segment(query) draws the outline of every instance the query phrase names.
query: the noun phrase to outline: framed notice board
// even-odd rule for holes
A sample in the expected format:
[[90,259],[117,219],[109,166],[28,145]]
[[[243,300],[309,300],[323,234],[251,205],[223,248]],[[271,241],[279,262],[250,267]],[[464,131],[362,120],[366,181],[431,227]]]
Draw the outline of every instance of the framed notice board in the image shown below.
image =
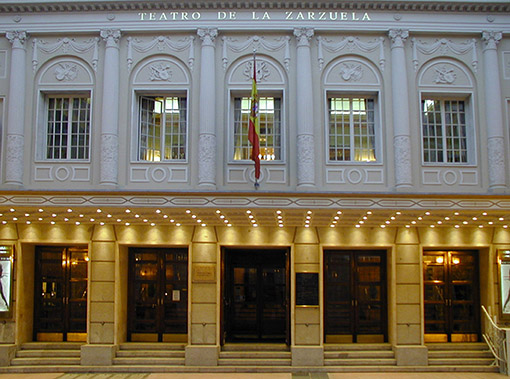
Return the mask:
[[319,273],[296,273],[296,305],[301,306],[319,306]]
[[13,246],[0,245],[0,318],[8,318],[12,317],[12,294],[14,278],[13,265],[14,258],[13,253]]

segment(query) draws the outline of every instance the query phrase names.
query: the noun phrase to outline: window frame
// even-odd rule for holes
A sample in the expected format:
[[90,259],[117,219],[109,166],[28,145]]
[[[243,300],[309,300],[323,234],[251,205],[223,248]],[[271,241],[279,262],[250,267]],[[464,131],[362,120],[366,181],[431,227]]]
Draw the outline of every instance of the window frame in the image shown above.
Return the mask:
[[[439,91],[421,90],[419,93],[418,108],[418,112],[420,132],[420,153],[422,166],[460,167],[477,166],[477,152],[476,133],[474,101],[474,93],[469,91],[451,91],[447,92]],[[466,134],[466,148],[467,162],[431,162],[425,161],[423,112],[422,103],[425,100],[437,100],[442,102],[447,101],[464,101],[464,107]],[[446,133],[445,120],[441,119],[441,128],[443,135],[443,139],[446,138]],[[443,157],[447,157],[446,145],[442,151]],[[444,109],[441,109],[441,114],[444,115]]]
[[[189,160],[190,148],[190,103],[189,90],[180,88],[176,89],[166,90],[153,89],[149,90],[137,89],[133,90],[133,99],[132,122],[133,126],[132,131],[132,144],[131,163],[142,164],[187,164]],[[186,123],[185,134],[186,140],[184,145],[185,151],[185,159],[162,159],[158,161],[146,160],[140,159],[141,127],[140,128],[141,105],[141,98],[172,97],[186,98]],[[162,152],[164,155],[164,130],[161,136],[163,149]]]
[[[285,141],[286,135],[286,103],[285,90],[281,88],[268,88],[258,85],[257,91],[259,97],[276,97],[281,99],[280,118],[280,160],[260,160],[262,164],[278,165],[286,163],[286,145]],[[235,98],[251,97],[251,89],[229,89],[229,108],[228,112],[229,116],[228,129],[228,164],[250,164],[252,159],[242,159],[236,160],[234,159],[235,149]]]
[[[383,141],[382,124],[382,107],[381,92],[379,89],[373,90],[346,90],[330,88],[326,88],[324,92],[324,101],[323,105],[324,113],[324,149],[325,161],[327,165],[382,165],[384,161],[382,145]],[[331,160],[329,152],[330,148],[329,139],[330,141],[329,122],[329,99],[334,98],[342,98],[358,98],[373,99],[374,103],[374,141],[375,145],[374,149],[375,159],[374,161],[339,160]],[[354,148],[352,145],[351,150],[351,156],[354,156]]]
[[[45,89],[41,88],[39,91],[39,100],[37,117],[38,121],[36,123],[38,127],[36,140],[35,159],[36,162],[52,163],[90,163],[91,161],[93,140],[94,136],[94,98],[92,89],[79,89],[75,90],[59,89]],[[90,103],[89,112],[88,151],[88,158],[47,158],[48,144],[48,123],[49,99],[57,97],[64,98],[88,98]]]

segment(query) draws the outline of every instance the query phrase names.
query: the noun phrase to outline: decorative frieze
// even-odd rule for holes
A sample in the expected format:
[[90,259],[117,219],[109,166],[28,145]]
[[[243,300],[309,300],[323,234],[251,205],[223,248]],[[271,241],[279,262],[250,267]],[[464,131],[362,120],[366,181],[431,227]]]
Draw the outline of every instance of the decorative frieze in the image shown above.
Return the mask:
[[290,38],[289,36],[281,37],[276,39],[272,42],[267,40],[263,37],[253,36],[243,42],[239,42],[235,39],[231,37],[222,37],[223,47],[222,59],[223,65],[223,69],[226,70],[228,63],[228,49],[236,53],[241,53],[251,47],[252,51],[256,52],[262,48],[268,51],[274,52],[279,50],[284,49],[284,65],[287,71],[289,70],[290,58],[290,50],[289,46]]
[[418,53],[426,55],[431,55],[437,53],[444,56],[451,52],[457,55],[463,55],[468,53],[471,51],[472,54],[471,63],[474,70],[476,73],[478,66],[478,61],[476,43],[476,39],[472,39],[464,43],[456,43],[444,38],[436,40],[434,43],[430,44],[419,41],[415,38],[411,39],[413,55],[413,63],[415,71],[418,71],[419,62]]
[[164,36],[158,36],[151,40],[145,42],[140,39],[131,37],[127,37],[127,63],[128,71],[131,70],[133,62],[133,50],[139,53],[145,53],[156,47],[158,51],[162,52],[166,50],[174,52],[180,52],[188,50],[188,59],[187,63],[190,70],[193,71],[195,58],[194,53],[194,44],[195,36],[189,36],[177,41],[172,40],[170,37]]
[[98,37],[92,38],[83,42],[77,42],[75,39],[67,38],[68,37],[59,39],[55,42],[51,43],[38,39],[34,39],[32,43],[33,47],[32,58],[32,68],[35,73],[39,63],[38,55],[39,51],[48,54],[53,54],[60,50],[63,55],[68,54],[72,51],[78,54],[84,54],[93,49],[92,66],[95,72],[97,71],[98,57],[98,49],[100,38]]
[[383,72],[385,67],[384,42],[384,38],[380,37],[372,41],[364,42],[357,37],[352,36],[344,37],[338,43],[320,36],[317,37],[318,47],[318,55],[319,69],[322,70],[324,65],[324,50],[328,51],[332,53],[337,53],[345,49],[350,52],[357,50],[367,53],[369,53],[379,49],[379,66]]

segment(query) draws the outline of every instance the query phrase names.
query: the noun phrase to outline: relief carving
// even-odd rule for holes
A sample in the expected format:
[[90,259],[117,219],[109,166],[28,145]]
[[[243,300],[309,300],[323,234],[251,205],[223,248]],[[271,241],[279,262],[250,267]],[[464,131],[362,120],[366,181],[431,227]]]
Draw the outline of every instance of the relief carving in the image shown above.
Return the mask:
[[171,81],[172,73],[171,69],[169,64],[162,63],[158,63],[150,66],[150,78],[148,78],[152,81]]
[[411,155],[411,147],[410,136],[397,136],[394,138],[395,162],[395,176],[396,186],[408,186],[412,185],[412,178]]
[[22,184],[23,180],[23,161],[24,139],[23,135],[7,135],[6,152],[6,182],[11,183]]
[[72,81],[76,79],[78,75],[78,69],[77,65],[72,65],[68,63],[61,63],[55,68],[54,75],[55,73],[55,78],[59,81],[63,81],[67,82]]
[[199,171],[198,169],[199,183],[201,185],[215,185],[216,179],[215,181],[216,164],[215,160],[216,152],[216,137],[211,134],[201,134],[199,137]]
[[435,67],[436,74],[435,83],[438,84],[453,84],[457,77],[457,76],[454,69],[453,68],[449,68],[445,66],[441,66],[443,67]]
[[[262,61],[257,61],[256,64],[256,70],[257,82],[259,82],[266,81],[269,76],[270,76],[270,72],[266,62]],[[244,74],[248,81],[251,81],[253,78],[253,63],[250,59],[245,65]]]
[[490,186],[501,186],[506,184],[505,171],[505,154],[504,141],[503,137],[495,137],[488,139],[488,149],[489,171],[489,182]]
[[297,140],[297,151],[298,163],[297,167],[298,171],[298,185],[312,185],[315,183],[314,168],[314,135],[298,135]]
[[363,70],[362,69],[361,64],[350,64],[344,63],[340,69],[340,75],[344,81],[358,81],[362,78],[363,74]]
[[118,151],[118,137],[115,135],[103,134],[101,137],[101,161],[100,180],[101,184],[117,184]]

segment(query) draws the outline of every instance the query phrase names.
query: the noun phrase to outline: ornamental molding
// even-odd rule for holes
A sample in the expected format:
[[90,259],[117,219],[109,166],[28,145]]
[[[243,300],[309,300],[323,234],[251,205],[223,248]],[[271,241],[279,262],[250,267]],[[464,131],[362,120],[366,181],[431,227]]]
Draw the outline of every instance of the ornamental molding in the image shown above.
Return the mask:
[[25,31],[9,31],[11,32],[6,32],[6,37],[8,40],[13,46],[13,48],[19,48],[24,49],[25,47],[25,43],[29,36]]
[[297,47],[309,47],[310,45],[310,41],[314,34],[314,30],[313,28],[309,28],[303,27],[305,28],[295,28],[293,33],[296,38],[297,42]]
[[324,60],[323,51],[325,50],[332,53],[337,53],[342,50],[347,49],[350,53],[357,49],[367,53],[372,52],[379,48],[379,65],[382,71],[384,71],[385,64],[384,45],[384,37],[379,37],[372,41],[364,42],[357,37],[352,36],[344,37],[340,42],[336,42],[320,36],[317,37],[318,45],[318,55],[319,69],[322,70],[324,65]]
[[501,41],[502,37],[502,32],[498,31],[484,31],[482,34],[482,39],[484,43],[484,51],[487,50],[496,50],[497,48],[498,43]]
[[445,210],[510,211],[510,195],[487,195],[465,196],[442,194],[435,195],[419,194],[410,195],[373,193],[361,194],[307,193],[273,193],[255,194],[251,192],[232,194],[214,191],[180,192],[173,191],[161,192],[111,190],[106,193],[102,191],[43,191],[39,192],[19,190],[0,194],[0,206],[29,206],[33,207],[52,206],[67,209],[70,205],[83,207],[114,207],[124,209],[128,207],[148,208],[161,207],[184,209],[195,207],[214,210],[219,207],[231,209],[260,209],[274,208],[307,210],[314,209],[329,209],[336,210],[340,209],[379,210]]
[[53,43],[46,42],[35,38],[32,43],[33,46],[32,65],[33,72],[35,72],[39,63],[38,52],[42,52],[46,54],[53,54],[60,50],[61,50],[62,55],[67,54],[71,51],[73,51],[78,54],[84,54],[93,49],[92,66],[95,72],[97,71],[98,55],[99,37],[92,38],[83,42],[78,42],[74,39],[69,38],[62,38]]
[[[256,0],[249,3],[249,8],[254,9],[309,9],[313,8],[362,11],[421,12],[463,12],[501,13],[510,12],[510,4],[506,2],[488,2],[472,1],[446,2],[402,1],[388,0],[390,1],[368,0],[363,2],[350,0],[320,0],[276,1]],[[32,0],[11,0],[11,2],[0,5],[0,12],[5,13],[62,12],[82,12],[101,11],[105,12],[116,11],[151,11],[185,9],[225,9],[225,2],[218,0],[194,0],[183,2],[170,2],[166,0],[153,0],[149,1],[125,0],[95,1],[85,0],[63,1],[51,0],[43,3]],[[242,2],[228,3],[229,9],[235,10],[244,9],[248,6]]]
[[457,55],[464,55],[471,51],[472,55],[471,62],[474,71],[477,72],[478,66],[476,39],[471,39],[464,43],[456,43],[444,38],[436,40],[435,42],[430,44],[419,41],[415,38],[411,38],[414,70],[418,71],[419,62],[418,53],[425,55],[431,55],[437,53],[443,56],[447,56],[448,52],[452,52]]
[[218,35],[218,29],[214,28],[199,28],[197,31],[197,35],[199,36],[202,41],[202,47],[207,46],[214,47],[215,45],[214,44],[215,40]]
[[246,41],[241,42],[231,37],[222,37],[223,46],[222,55],[223,69],[226,70],[229,61],[228,58],[228,49],[236,53],[241,53],[251,47],[253,52],[256,53],[261,48],[273,52],[284,49],[284,65],[287,71],[289,71],[290,57],[290,48],[289,44],[290,40],[289,36],[282,37],[274,39],[272,42],[265,39],[264,37],[256,36],[249,37]]
[[78,66],[74,64],[70,64],[66,62],[58,64],[54,71],[54,74],[57,81],[66,82],[74,81],[77,78],[78,74]]
[[[257,61],[255,62],[256,66],[256,74],[257,82],[263,82],[267,80],[270,75],[270,72],[268,67],[267,66],[267,62],[263,61]],[[245,68],[243,72],[243,74],[246,78],[247,81],[251,81],[253,78],[253,63],[251,60],[245,63]]]
[[409,32],[408,30],[400,29],[393,29],[389,30],[388,35],[391,41],[391,49],[398,48],[403,48],[406,41],[409,36]]
[[162,52],[165,50],[176,52],[189,51],[187,64],[190,70],[193,71],[195,58],[194,53],[194,44],[195,38],[194,36],[190,36],[177,41],[172,40],[170,37],[164,36],[158,36],[149,41],[143,41],[137,38],[129,37],[127,39],[127,67],[129,72],[131,70],[133,62],[133,50],[139,53],[145,53],[157,46],[158,51]]

